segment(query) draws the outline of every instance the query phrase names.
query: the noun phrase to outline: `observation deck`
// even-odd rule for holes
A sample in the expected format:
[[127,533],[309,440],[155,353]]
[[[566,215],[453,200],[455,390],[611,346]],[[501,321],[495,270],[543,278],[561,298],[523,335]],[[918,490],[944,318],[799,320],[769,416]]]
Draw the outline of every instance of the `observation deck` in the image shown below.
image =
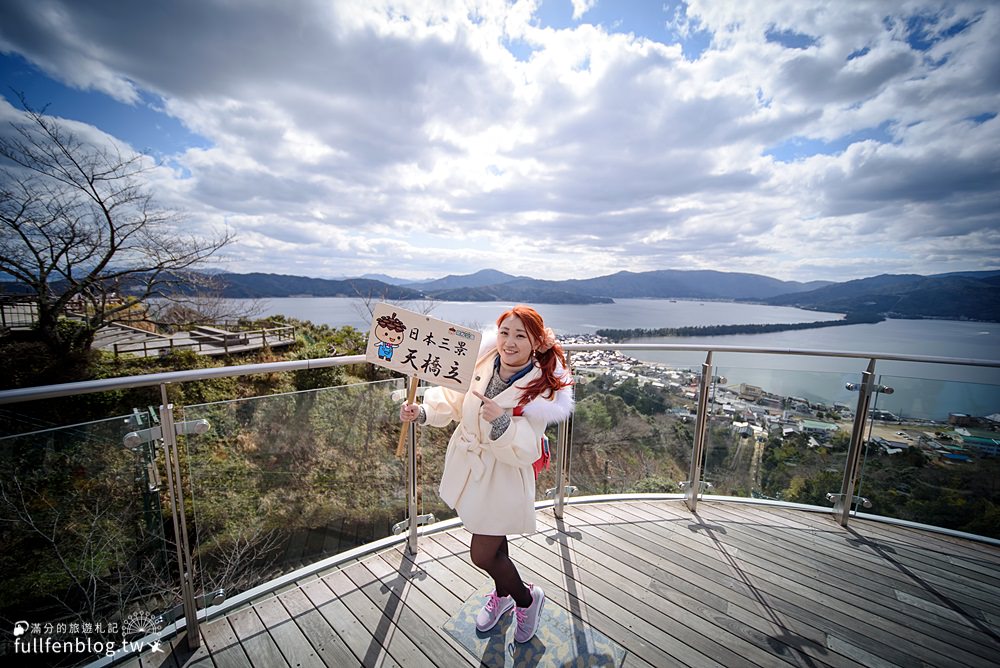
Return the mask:
[[301,578],[201,626],[201,648],[190,652],[183,634],[172,639],[169,653],[132,658],[125,666],[254,666],[269,667],[522,665],[675,666],[997,666],[1000,653],[1000,548],[868,520],[854,520],[847,530],[835,524],[828,515],[782,506],[703,500],[694,514],[679,500],[595,498],[566,506],[562,521],[548,508],[538,510],[539,532],[511,541],[512,556],[525,578],[541,585],[549,598],[538,637],[524,646],[510,643],[510,616],[487,635],[459,627],[464,643],[446,630],[468,601],[482,592],[489,579],[468,560],[469,534],[461,527],[424,534],[417,555],[409,555],[402,541]]
[[[401,380],[387,380],[204,403],[183,400],[191,383],[359,365],[361,356],[176,372],[0,392],[0,419],[34,428],[0,433],[0,545],[8,555],[2,616],[28,622],[23,638],[46,637],[45,621],[73,626],[109,619],[151,621],[108,656],[19,654],[8,628],[0,640],[0,655],[21,665],[164,666],[567,666],[1000,666],[1000,525],[996,521],[998,465],[988,432],[919,415],[934,400],[956,401],[955,412],[971,397],[998,396],[998,383],[933,378],[933,374],[876,374],[875,366],[886,361],[994,372],[1000,361],[729,348],[729,354],[838,358],[858,365],[852,372],[801,371],[830,392],[825,401],[782,397],[739,379],[740,368],[712,362],[721,349],[701,348],[702,365],[640,369],[615,357],[644,348],[691,351],[691,346],[566,345],[580,361],[603,349],[598,367],[574,366],[579,382],[577,414],[552,430],[553,466],[538,478],[537,533],[511,539],[511,555],[525,580],[541,584],[548,597],[538,637],[523,645],[513,644],[510,616],[489,634],[476,633],[471,620],[490,581],[468,558],[469,535],[435,495],[449,430],[413,429],[402,461],[395,455]],[[92,422],[51,427],[29,406],[137,388],[160,405]],[[52,585],[45,598],[35,595],[33,576]]]

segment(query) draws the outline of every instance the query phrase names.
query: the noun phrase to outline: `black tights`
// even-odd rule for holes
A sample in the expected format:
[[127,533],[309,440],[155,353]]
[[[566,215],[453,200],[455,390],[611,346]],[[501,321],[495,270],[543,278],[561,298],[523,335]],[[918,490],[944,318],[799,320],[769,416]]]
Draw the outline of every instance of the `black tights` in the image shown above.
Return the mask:
[[474,564],[481,569],[486,571],[494,580],[497,595],[501,597],[511,595],[518,607],[528,607],[532,602],[531,594],[521,579],[514,564],[508,556],[508,542],[506,536],[494,536],[473,534],[471,544],[471,557]]

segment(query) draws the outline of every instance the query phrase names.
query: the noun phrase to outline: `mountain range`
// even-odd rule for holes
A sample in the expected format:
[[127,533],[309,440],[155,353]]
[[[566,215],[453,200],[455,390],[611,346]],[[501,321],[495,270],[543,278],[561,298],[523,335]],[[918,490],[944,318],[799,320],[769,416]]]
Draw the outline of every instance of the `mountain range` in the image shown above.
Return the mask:
[[[557,281],[510,275],[491,268],[472,273],[416,282],[380,275],[335,280],[266,273],[213,273],[211,277],[220,296],[229,298],[338,297],[399,300],[484,301],[560,304],[612,303],[615,299],[642,298],[745,301],[830,312],[883,315],[888,317],[962,319],[1000,322],[1000,271],[961,272],[933,275],[887,274],[843,282],[816,281],[810,282],[784,281],[763,275],[702,270],[664,270],[641,272],[623,271],[593,278]],[[0,293],[23,292],[26,287],[10,282],[0,283]]]
[[926,276],[910,274],[904,275],[883,275],[828,285],[805,293],[779,295],[762,300],[767,304],[795,306],[801,308],[848,313],[877,313],[892,317],[920,317],[1000,321],[1000,272],[967,272]]
[[1000,271],[964,272],[924,276],[915,274],[883,275],[837,283],[826,281],[801,282],[785,281],[762,275],[701,270],[663,270],[643,272],[624,271],[594,278],[557,281],[510,275],[490,268],[466,275],[452,275],[428,281],[410,282],[386,276],[333,280],[271,274],[216,274],[224,297],[253,298],[301,296],[373,297],[397,300],[432,299],[443,301],[490,301],[569,304],[609,303],[622,298],[644,298],[746,301],[840,313],[875,313],[893,317],[919,317],[1000,321]]

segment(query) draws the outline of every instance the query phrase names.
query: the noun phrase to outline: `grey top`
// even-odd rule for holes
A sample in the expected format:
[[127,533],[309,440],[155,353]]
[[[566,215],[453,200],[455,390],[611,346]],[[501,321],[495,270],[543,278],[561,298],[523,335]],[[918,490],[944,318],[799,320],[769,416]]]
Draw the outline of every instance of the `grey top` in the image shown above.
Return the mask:
[[[484,392],[484,396],[488,398],[495,397],[508,388],[512,382],[516,379],[517,374],[508,381],[504,381],[500,376],[499,369],[496,367]],[[509,414],[504,413],[490,423],[492,426],[490,436],[491,440],[497,440],[506,430],[510,426],[511,418]],[[419,405],[419,412],[418,423],[423,425],[426,421],[426,412],[423,405]]]
[[[488,398],[492,398],[498,395],[509,387],[511,381],[505,381],[501,379],[498,369],[495,369],[493,374],[485,390],[484,395]],[[511,416],[505,412],[491,422],[492,427],[490,436],[491,440],[497,440],[506,430],[510,426]]]

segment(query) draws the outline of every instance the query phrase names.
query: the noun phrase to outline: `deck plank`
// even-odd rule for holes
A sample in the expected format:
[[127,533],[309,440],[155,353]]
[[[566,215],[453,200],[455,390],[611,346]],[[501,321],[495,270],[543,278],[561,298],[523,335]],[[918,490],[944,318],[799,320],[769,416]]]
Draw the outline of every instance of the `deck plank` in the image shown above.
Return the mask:
[[[860,590],[855,580],[845,577],[832,566],[828,568],[797,568],[785,559],[784,548],[780,536],[771,542],[755,544],[746,539],[736,524],[730,525],[720,518],[713,518],[708,526],[715,526],[711,539],[719,541],[720,549],[737,551],[742,570],[765,590],[779,587],[791,596],[800,596],[804,600],[810,600],[847,624],[847,618],[853,616],[870,627],[863,632],[867,637],[890,648],[898,644],[904,644],[904,651],[915,659],[937,665],[978,665],[974,657],[929,635],[939,631],[922,625],[920,621],[910,618],[900,619],[897,614],[885,615],[881,612],[899,605],[895,599]],[[774,574],[775,565],[780,562],[786,566],[780,577]],[[824,547],[816,545],[813,549],[821,551]]]
[[641,550],[644,557],[655,564],[669,568],[667,564],[659,563],[658,555],[674,551],[673,568],[700,569],[704,573],[712,572],[722,587],[733,586],[759,601],[763,610],[772,611],[806,621],[823,632],[826,637],[825,645],[830,649],[829,638],[851,637],[863,651],[883,657],[887,664],[900,666],[913,665],[914,658],[895,648],[903,641],[884,642],[885,634],[874,625],[857,619],[853,616],[854,610],[842,610],[826,601],[824,607],[817,604],[818,594],[803,584],[775,574],[783,571],[773,566],[751,570],[743,552],[737,552],[738,562],[731,550],[727,552],[704,545],[698,538],[702,538],[698,532],[690,531],[697,538],[689,538],[674,530],[669,534],[661,527],[658,533],[655,523],[645,520],[635,525],[617,523],[594,508],[587,508],[580,516],[591,516],[604,521],[598,530],[606,540],[624,542],[630,551]]
[[227,618],[247,655],[259,666],[274,666],[278,668],[288,666],[287,662],[254,608],[248,606],[228,615]]
[[[431,537],[420,542],[417,555],[407,555],[419,569],[429,576],[421,588],[446,611],[455,611],[475,591],[475,587],[459,576],[450,566],[460,561],[460,557],[448,552]],[[397,547],[396,552],[402,554],[405,548]]]
[[590,545],[598,560],[613,559],[627,567],[650,575],[650,589],[664,597],[675,596],[679,591],[704,604],[726,609],[718,624],[727,625],[726,617],[748,620],[757,616],[772,626],[765,626],[760,630],[774,639],[773,651],[779,656],[791,655],[790,647],[804,649],[811,645],[821,662],[843,665],[841,661],[827,656],[824,649],[826,634],[792,614],[778,614],[753,588],[731,574],[709,568],[709,559],[687,554],[673,554],[669,549],[645,548],[637,544],[630,544],[605,530],[614,525],[604,516],[583,517],[582,513],[574,521],[570,536],[577,529],[582,535],[582,541]]
[[[384,552],[376,558],[365,560],[364,564],[392,594],[403,601],[408,615],[420,620],[414,627],[424,652],[439,665],[456,665],[462,663],[479,666],[481,661],[475,660],[462,646],[442,629],[458,607],[443,608],[452,597],[449,592],[438,586],[410,555],[394,550]],[[434,649],[443,645],[450,650],[443,652]],[[421,632],[427,636],[420,637]]]
[[[901,606],[895,597],[883,596],[860,588],[855,580],[845,576],[832,566],[821,569],[817,567],[798,568],[791,564],[786,553],[796,551],[784,549],[781,535],[771,542],[759,541],[739,529],[739,522],[729,525],[719,516],[715,516],[706,527],[718,527],[698,532],[698,539],[670,536],[677,540],[717,541],[720,550],[737,550],[741,570],[761,588],[770,591],[783,590],[786,600],[813,601],[815,605],[820,603],[833,619],[838,619],[849,628],[854,628],[884,647],[870,647],[867,651],[883,651],[895,653],[893,648],[898,645],[915,660],[937,665],[988,665],[979,657],[936,637],[944,632],[913,617],[897,614]],[[654,534],[666,530],[651,523],[645,527]],[[779,564],[785,568],[779,576],[774,571]],[[863,622],[867,629],[857,629],[856,622]],[[822,550],[823,546],[814,546],[814,550]]]
[[[582,536],[577,539],[564,533],[561,539],[572,552],[584,578],[599,577],[624,590],[633,591],[649,590],[670,607],[701,618],[703,622],[715,626],[756,645],[770,655],[778,654],[784,661],[797,665],[830,665],[849,668],[855,665],[853,661],[839,661],[836,656],[831,657],[824,646],[825,635],[813,629],[798,628],[799,633],[791,632],[786,621],[762,615],[760,609],[749,609],[753,602],[745,602],[743,607],[730,602],[709,583],[708,588],[701,588],[690,573],[670,573],[645,562],[629,559],[629,555],[614,546],[605,544],[603,551],[594,543],[602,543]],[[539,542],[537,533],[531,541]]]
[[386,581],[374,573],[373,569],[382,570],[374,563],[369,567],[368,562],[374,561],[374,557],[345,572],[358,587],[382,612],[383,618],[391,620],[397,632],[391,638],[391,644],[387,647],[399,647],[398,651],[407,652],[407,665],[422,666],[432,666],[451,665],[462,660],[455,648],[446,643],[406,601],[409,584],[406,571],[396,572]]
[[[942,560],[942,556],[954,554],[955,548],[950,548],[932,553],[929,545],[912,546],[896,541],[887,541],[871,534],[866,523],[855,521],[846,530],[830,522],[828,526],[839,539],[825,542],[827,552],[809,556],[810,558],[839,557],[839,567],[863,575],[878,574],[884,578],[912,584],[914,574],[931,585],[944,585],[951,589],[961,587],[967,597],[996,608],[1000,603],[1000,563],[994,573],[985,577],[969,574],[948,560]],[[746,518],[750,521],[767,521],[767,517],[758,507],[734,505],[725,511],[731,514]],[[802,544],[802,532],[792,531],[786,525],[772,530],[795,544]],[[720,512],[717,507],[707,512]],[[790,556],[802,556],[802,552]]]
[[[511,555],[524,579],[541,584],[550,600],[570,613],[572,622],[588,625],[625,649],[626,668],[734,666],[838,668],[867,665],[904,668],[915,665],[991,667],[1000,664],[1000,547],[854,517],[846,530],[828,514],[772,505],[701,501],[695,515],[679,500],[641,500],[567,504],[561,521],[549,509],[538,511],[538,533],[511,539]],[[478,666],[480,662],[441,628],[488,579],[469,559],[470,533],[460,528],[421,535],[418,554],[409,555],[402,543],[302,579],[265,598],[202,626],[203,649],[183,656],[177,638],[165,665],[234,668],[245,665],[309,667],[351,665],[377,667],[457,665]],[[138,663],[145,667],[160,658],[143,656]]]
[[371,634],[371,640],[361,656],[362,664],[366,666],[387,665],[387,661],[399,666],[430,666],[426,658],[396,626],[392,617],[383,614],[383,610],[376,605],[347,574],[347,570],[359,568],[358,564],[354,564],[343,571],[336,571],[326,575],[323,579]]
[[257,603],[254,607],[262,622],[268,629],[275,643],[288,663],[295,668],[323,668],[324,664],[313,647],[291,617],[288,611],[282,603],[279,595],[265,599]]
[[[541,560],[520,550],[520,538],[511,543],[511,554],[524,580],[540,584],[546,592],[548,598],[564,608],[575,618],[592,625],[629,652],[634,652],[646,661],[655,665],[724,666],[717,658],[704,655],[627,608],[612,601],[599,594],[585,591],[575,583],[565,585],[565,574],[545,560]],[[463,538],[462,544],[467,546],[470,538],[467,532],[443,535],[440,540]]]
[[221,618],[200,626],[201,636],[205,646],[211,655],[212,661],[217,668],[243,668],[252,665],[228,619]]
[[[394,668],[398,665],[385,653],[372,657],[369,652],[375,642],[372,634],[362,619],[355,616],[345,603],[333,591],[323,579],[316,579],[302,584],[301,588],[326,621],[336,632],[353,655],[354,661],[348,661],[349,665],[382,666]],[[369,658],[367,664],[365,660],[366,654]]]
[[[886,553],[871,561],[873,565],[863,572],[855,571],[859,558],[851,551],[842,551],[840,560],[826,559],[836,548],[816,549],[816,545],[799,544],[799,549],[787,550],[788,545],[794,547],[793,538],[779,528],[774,529],[775,535],[784,536],[779,549],[774,542],[761,541],[761,531],[748,531],[742,524],[726,524],[733,532],[733,536],[762,555],[770,554],[775,559],[786,559],[791,568],[798,568],[802,554],[812,551],[814,559],[822,563],[821,572],[838,575],[842,590],[854,592],[867,600],[863,608],[875,615],[886,615],[885,611],[893,611],[890,616],[906,626],[923,632],[927,637],[941,640],[945,644],[931,643],[940,652],[952,657],[957,651],[961,657],[968,648],[974,653],[981,643],[986,643],[985,651],[978,655],[990,659],[1000,648],[999,640],[991,637],[983,622],[983,613],[994,609],[988,594],[971,595],[969,582],[963,576],[960,583],[949,582],[938,575],[928,575],[919,563],[910,563],[905,556]],[[707,516],[721,518],[720,509],[712,508]],[[831,534],[831,544],[837,546],[844,540]],[[734,515],[742,514],[744,508],[729,510]],[[625,507],[637,509],[634,505]]]
[[[186,647],[186,637],[183,633],[162,641],[162,652],[147,651],[134,658],[138,662],[134,664],[143,668],[178,668],[182,665],[182,659],[191,657],[192,653]],[[132,662],[130,661],[123,665],[131,666]]]
[[332,667],[350,665],[357,660],[345,643],[319,611],[299,586],[280,593],[279,598],[289,614],[313,648],[324,665]]
[[[910,558],[921,549],[907,549],[866,542],[858,547],[843,548],[842,539],[834,541],[821,552],[813,551],[812,559],[824,565],[823,570],[843,573],[853,583],[866,590],[883,595],[888,599],[926,600],[929,607],[947,608],[967,626],[975,626],[976,612],[997,614],[996,606],[1000,604],[1000,591],[989,584],[990,577],[983,578],[982,589],[977,588],[973,573],[955,566],[953,579],[945,576],[947,572],[939,568],[929,569],[926,565],[926,554],[919,559]],[[802,555],[814,547],[797,536],[776,527],[773,534],[784,536],[785,545],[800,548],[785,556],[792,563],[802,563]],[[736,527],[748,541],[760,541],[760,533]],[[922,616],[914,610],[915,615],[930,623],[942,624],[941,617],[935,614]],[[954,632],[952,621],[945,623]],[[863,535],[848,532],[846,536]]]
[[[650,592],[650,580],[638,573],[637,578],[646,582],[639,584],[629,580],[624,574],[628,568],[623,562],[612,560],[602,565],[590,563],[592,570],[584,569],[578,550],[570,550],[570,544],[557,540],[552,541],[559,549],[553,550],[543,538],[542,544],[531,540],[522,541],[519,545],[521,549],[543,562],[550,562],[566,575],[566,585],[589,599],[594,591],[653,624],[664,632],[664,638],[672,636],[678,641],[682,642],[728,666],[751,666],[766,663],[774,654],[755,645],[756,637],[745,627],[736,628],[738,623],[720,625],[704,617],[690,613],[691,607],[702,607],[697,600],[685,597],[681,602],[684,606],[662,604],[664,598],[653,589],[653,597],[642,592]],[[761,645],[767,643],[760,638]]]

